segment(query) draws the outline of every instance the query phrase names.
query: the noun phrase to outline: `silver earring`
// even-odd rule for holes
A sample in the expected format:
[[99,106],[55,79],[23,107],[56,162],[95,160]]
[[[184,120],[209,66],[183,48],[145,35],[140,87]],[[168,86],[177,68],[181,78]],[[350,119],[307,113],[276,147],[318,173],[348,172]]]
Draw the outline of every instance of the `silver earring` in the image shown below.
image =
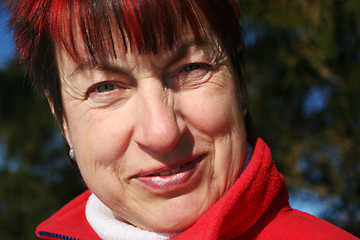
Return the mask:
[[74,149],[72,148],[70,148],[69,153],[69,157],[73,160],[75,160],[75,156]]
[[246,103],[244,103],[243,106],[243,113],[245,117],[248,113],[248,108]]

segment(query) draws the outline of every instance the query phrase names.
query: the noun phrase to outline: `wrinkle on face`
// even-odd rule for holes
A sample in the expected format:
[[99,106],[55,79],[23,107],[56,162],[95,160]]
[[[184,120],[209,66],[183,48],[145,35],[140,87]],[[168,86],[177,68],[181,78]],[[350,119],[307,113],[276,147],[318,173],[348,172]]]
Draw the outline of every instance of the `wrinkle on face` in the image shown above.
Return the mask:
[[[108,206],[120,220],[151,231],[165,231],[182,230],[189,226],[204,212],[225,194],[236,180],[241,169],[244,152],[243,143],[245,133],[235,92],[233,73],[227,57],[217,43],[210,41],[194,45],[194,39],[188,34],[184,34],[186,39],[177,45],[180,49],[166,49],[159,55],[142,55],[135,52],[124,52],[122,45],[118,45],[117,53],[117,57],[95,62],[84,62],[79,66],[64,55],[58,52],[59,64],[63,64],[60,73],[66,78],[62,78],[65,109],[69,117],[67,124],[74,148],[86,183],[102,202]],[[134,177],[141,170],[147,171],[159,168],[165,169],[187,159],[191,159],[199,155],[204,155],[199,172],[189,186],[169,194],[156,194],[135,183]],[[150,116],[154,107],[161,107],[161,111],[175,124],[184,131],[171,147],[164,152],[136,142],[134,132],[140,124],[152,117],[156,120],[159,116]],[[130,90],[126,92],[124,99],[113,105],[92,105],[82,92],[81,87],[102,81],[98,79],[89,79],[100,75],[107,78],[114,77],[116,81],[122,81]],[[200,83],[177,88],[167,82],[169,73],[177,73],[187,64],[205,58],[213,68],[203,70],[209,72]],[[159,133],[165,129],[158,129]]]

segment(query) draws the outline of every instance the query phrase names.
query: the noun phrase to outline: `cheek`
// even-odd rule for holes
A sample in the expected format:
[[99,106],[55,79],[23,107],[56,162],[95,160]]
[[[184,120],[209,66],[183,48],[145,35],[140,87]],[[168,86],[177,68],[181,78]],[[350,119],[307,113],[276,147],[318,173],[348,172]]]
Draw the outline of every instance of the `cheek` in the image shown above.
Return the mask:
[[187,93],[184,97],[182,103],[183,108],[182,110],[187,120],[199,130],[210,135],[222,134],[227,133],[233,124],[238,121],[235,119],[239,118],[237,101],[232,91],[228,91],[221,89],[225,91],[218,91],[218,89],[213,89],[200,89],[191,93]]
[[73,141],[75,151],[79,164],[85,167],[93,166],[95,168],[96,165],[105,167],[118,165],[120,163],[116,160],[123,157],[129,144],[129,140],[131,137],[131,128],[130,123],[132,122],[128,119],[131,114],[123,115],[115,111],[102,112],[100,113],[95,109],[92,113],[90,109],[81,119],[76,117],[72,119],[73,124],[70,123],[70,130]]

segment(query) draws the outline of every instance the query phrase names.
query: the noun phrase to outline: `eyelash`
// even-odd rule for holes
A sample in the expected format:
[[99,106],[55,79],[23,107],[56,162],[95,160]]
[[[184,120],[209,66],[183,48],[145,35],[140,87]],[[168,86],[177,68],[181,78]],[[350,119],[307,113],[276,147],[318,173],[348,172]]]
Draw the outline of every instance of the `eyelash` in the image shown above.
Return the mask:
[[[196,63],[191,63],[181,68],[179,72],[189,72],[195,70],[196,70],[203,67],[208,68],[212,67],[211,66],[210,64],[199,62],[194,62]],[[187,68],[191,68],[192,69],[184,70]],[[196,68],[192,68],[195,66],[197,66]]]
[[[193,63],[191,64],[190,64],[182,68],[179,72],[187,72],[195,70],[201,67],[201,65],[204,65],[200,63]],[[187,70],[186,69],[186,68],[191,68]],[[195,69],[194,67],[195,65]]]

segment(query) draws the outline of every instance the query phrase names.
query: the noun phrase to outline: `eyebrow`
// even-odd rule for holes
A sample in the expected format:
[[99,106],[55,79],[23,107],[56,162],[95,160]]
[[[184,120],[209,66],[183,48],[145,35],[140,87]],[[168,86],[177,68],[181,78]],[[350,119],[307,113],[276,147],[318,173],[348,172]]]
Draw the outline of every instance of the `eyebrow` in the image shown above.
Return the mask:
[[104,72],[123,73],[127,73],[127,71],[121,67],[119,66],[117,66],[106,61],[103,61],[99,63],[95,61],[87,60],[82,60],[84,61],[80,61],[80,62],[76,67],[67,77],[68,79],[72,79],[78,74],[87,69],[92,70],[98,70]]
[[[107,61],[101,61],[101,62],[90,60],[84,60],[79,63],[76,67],[68,76],[69,79],[74,78],[74,76],[84,70],[88,69],[92,69],[101,71],[105,72],[124,73],[128,72],[120,66],[111,63]],[[204,49],[210,49],[210,46],[214,46],[216,44],[207,40],[202,40],[200,41],[191,41],[185,42],[179,45],[175,44],[174,48],[165,51],[165,55],[169,53],[171,59],[169,65],[187,56],[191,51],[192,47],[200,47]],[[161,52],[158,54],[162,54]]]
[[[192,48],[195,47],[200,47],[203,49],[210,49],[210,45],[211,46],[215,44],[207,40],[202,40],[200,41],[189,41],[182,44],[178,47],[175,44],[175,49],[174,53],[170,62],[170,64],[175,62],[185,57],[190,53]],[[171,48],[168,52],[172,52]]]

